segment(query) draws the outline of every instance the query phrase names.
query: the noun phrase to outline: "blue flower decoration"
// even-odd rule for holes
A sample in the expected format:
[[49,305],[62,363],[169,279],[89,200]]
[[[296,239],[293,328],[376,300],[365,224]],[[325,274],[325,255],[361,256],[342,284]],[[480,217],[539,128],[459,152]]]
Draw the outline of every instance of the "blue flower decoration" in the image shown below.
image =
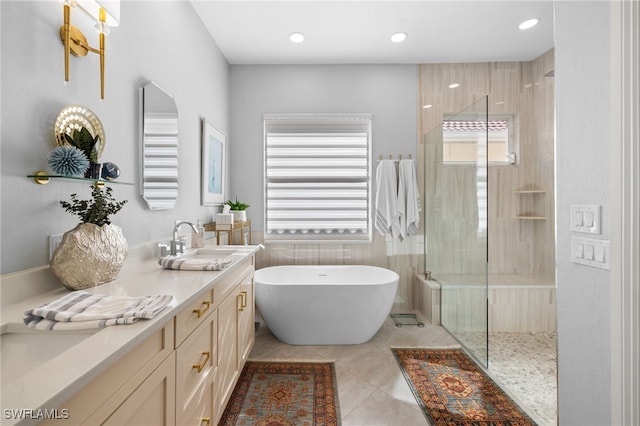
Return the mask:
[[55,148],[49,153],[47,161],[49,167],[57,174],[65,176],[81,176],[89,167],[89,160],[83,152],[74,146],[64,145]]

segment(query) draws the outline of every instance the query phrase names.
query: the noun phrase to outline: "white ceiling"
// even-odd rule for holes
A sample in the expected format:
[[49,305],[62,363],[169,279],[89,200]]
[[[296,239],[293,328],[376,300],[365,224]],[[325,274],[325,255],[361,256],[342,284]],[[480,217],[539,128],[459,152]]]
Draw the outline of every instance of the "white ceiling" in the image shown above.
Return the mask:
[[[553,0],[466,0],[399,0],[393,1],[363,0],[334,1],[326,0],[302,0],[292,1],[270,0],[191,0],[192,4],[230,64],[325,64],[402,63],[406,64],[532,60],[553,47]],[[542,21],[535,27],[525,31],[518,30],[517,24],[530,17],[539,17]],[[408,39],[400,44],[390,42],[391,34],[398,31],[408,32]],[[291,32],[302,32],[307,37],[302,44],[294,44],[287,38]]]

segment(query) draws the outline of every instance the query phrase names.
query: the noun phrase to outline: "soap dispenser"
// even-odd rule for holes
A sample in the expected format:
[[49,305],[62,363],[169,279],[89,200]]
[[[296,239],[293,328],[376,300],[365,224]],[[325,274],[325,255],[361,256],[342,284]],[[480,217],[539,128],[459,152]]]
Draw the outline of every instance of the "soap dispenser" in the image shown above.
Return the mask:
[[205,230],[200,220],[198,220],[197,223],[197,227],[198,233],[194,232],[192,233],[191,244],[192,242],[191,247],[194,248],[202,248],[204,247],[205,239]]

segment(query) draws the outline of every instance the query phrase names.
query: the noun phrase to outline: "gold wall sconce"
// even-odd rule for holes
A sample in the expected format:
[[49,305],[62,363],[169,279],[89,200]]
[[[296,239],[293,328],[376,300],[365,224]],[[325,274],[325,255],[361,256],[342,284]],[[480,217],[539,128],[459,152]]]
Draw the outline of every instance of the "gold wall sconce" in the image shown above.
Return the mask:
[[[109,27],[114,27],[119,25],[120,13],[120,0],[62,0],[63,6],[63,14],[64,22],[60,30],[60,36],[64,46],[65,82],[69,82],[69,62],[70,54],[77,56],[85,56],[90,52],[97,53],[100,57],[100,87],[101,99],[104,99],[105,49],[105,38],[109,31]],[[99,34],[99,49],[89,46],[86,38],[78,27],[71,25],[71,7],[78,6],[96,22],[96,28]]]

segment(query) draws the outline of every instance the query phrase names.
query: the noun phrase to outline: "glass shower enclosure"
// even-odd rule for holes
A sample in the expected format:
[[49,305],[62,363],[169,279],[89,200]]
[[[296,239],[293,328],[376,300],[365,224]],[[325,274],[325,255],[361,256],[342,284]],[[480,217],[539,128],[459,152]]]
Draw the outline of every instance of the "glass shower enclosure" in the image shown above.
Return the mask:
[[441,125],[424,134],[424,189],[425,273],[440,284],[440,300],[441,323],[483,367],[488,367],[488,161],[488,98],[484,97],[464,110],[454,114],[446,115]]

